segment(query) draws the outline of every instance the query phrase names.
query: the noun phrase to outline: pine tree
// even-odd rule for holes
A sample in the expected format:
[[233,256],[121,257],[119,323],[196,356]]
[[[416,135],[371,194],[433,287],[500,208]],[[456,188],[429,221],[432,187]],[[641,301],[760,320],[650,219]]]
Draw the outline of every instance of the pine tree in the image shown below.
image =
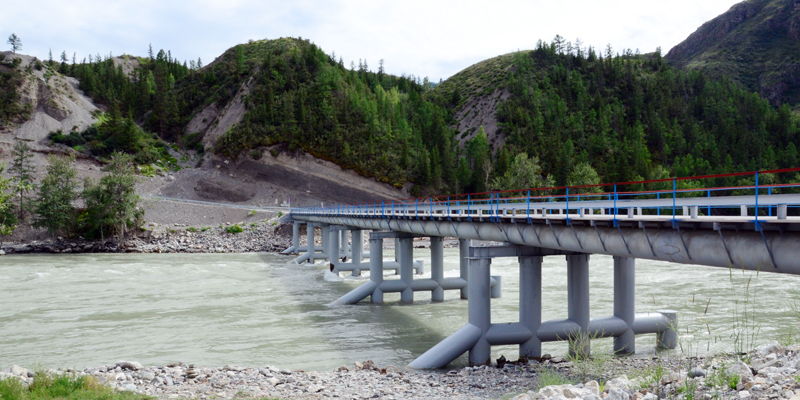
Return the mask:
[[26,204],[28,199],[28,194],[33,188],[33,174],[35,171],[35,167],[32,163],[31,159],[33,156],[28,145],[23,141],[17,141],[12,151],[13,159],[12,164],[9,170],[15,181],[15,192],[17,193],[19,201],[19,209],[18,216],[21,221],[24,217],[24,212],[30,206]]
[[35,205],[35,215],[33,225],[40,228],[45,228],[53,235],[60,233],[70,235],[75,225],[76,214],[73,202],[78,198],[76,177],[77,173],[73,165],[74,156],[66,157],[59,157],[52,155],[47,158],[49,162],[46,175],[39,186],[38,195]]
[[15,55],[18,50],[22,50],[22,43],[20,38],[14,33],[12,33],[9,37],[7,41],[7,43],[11,45],[11,46],[12,51]]

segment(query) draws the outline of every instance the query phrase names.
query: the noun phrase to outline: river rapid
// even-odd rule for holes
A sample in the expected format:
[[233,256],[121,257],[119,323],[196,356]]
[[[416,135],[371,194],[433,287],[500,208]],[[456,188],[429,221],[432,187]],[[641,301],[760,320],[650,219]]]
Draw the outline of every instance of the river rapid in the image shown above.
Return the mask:
[[[328,307],[330,303],[369,278],[333,277],[322,264],[291,264],[292,257],[266,253],[242,254],[116,254],[16,255],[0,257],[0,369],[11,366],[81,368],[111,364],[120,360],[134,360],[146,365],[163,365],[176,362],[206,366],[274,366],[325,372],[356,361],[372,360],[381,367],[392,365],[401,368],[467,322],[467,301],[460,300],[458,291],[446,291],[444,303],[430,303],[430,293],[416,292],[414,305],[399,305],[399,294],[385,294],[386,305],[374,306],[367,301],[354,306]],[[637,260],[636,290],[637,313],[668,309],[678,310],[681,353],[698,354],[738,350],[769,342],[800,328],[797,305],[800,277],[642,260]],[[566,318],[566,258],[546,256],[543,267],[543,320]],[[492,300],[492,322],[518,322],[518,260],[509,258],[492,261],[492,275],[502,275],[503,298]],[[613,314],[613,258],[593,255],[590,260],[592,317]],[[637,353],[643,357],[655,354],[655,335],[637,336]],[[445,249],[445,276],[458,276],[458,249]],[[517,358],[517,346],[494,346],[493,357]],[[565,344],[544,343],[543,350],[556,356],[566,354]],[[415,249],[414,258],[424,260],[429,277],[429,250]],[[593,341],[594,351],[610,351],[610,339]],[[466,366],[466,357],[461,357],[452,366]],[[392,258],[392,250],[385,250],[385,258]]]

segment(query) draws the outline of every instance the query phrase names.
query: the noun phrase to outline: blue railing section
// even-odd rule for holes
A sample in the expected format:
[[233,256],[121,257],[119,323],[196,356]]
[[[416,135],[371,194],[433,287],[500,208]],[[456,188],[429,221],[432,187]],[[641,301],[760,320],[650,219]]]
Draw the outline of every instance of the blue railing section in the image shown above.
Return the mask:
[[[800,168],[789,169],[730,174],[593,185],[500,191],[397,200],[391,202],[325,205],[294,208],[291,213],[303,215],[341,216],[345,215],[374,216],[383,218],[433,216],[446,217],[487,218],[491,221],[497,221],[503,216],[526,217],[529,221],[533,217],[561,215],[569,224],[570,216],[587,209],[608,211],[615,221],[621,210],[636,208],[641,214],[661,215],[662,211],[670,210],[673,223],[686,214],[686,208],[696,207],[698,215],[702,209],[708,215],[712,215],[712,210],[726,210],[746,208],[748,215],[752,212],[757,229],[764,217],[772,217],[778,207],[800,208],[800,194],[786,197],[787,193],[800,193]],[[690,181],[684,186],[692,186],[705,179],[741,177],[752,175],[753,185],[690,188],[679,188],[679,182]],[[773,174],[794,173],[790,183],[764,185],[759,179],[766,174]],[[619,187],[643,187],[647,185],[659,185],[660,189],[623,191]],[[778,203],[772,199],[774,194],[781,196]],[[733,215],[732,211],[721,211],[720,214]],[[611,189],[608,193],[598,190]],[[672,189],[665,189],[668,184]]]

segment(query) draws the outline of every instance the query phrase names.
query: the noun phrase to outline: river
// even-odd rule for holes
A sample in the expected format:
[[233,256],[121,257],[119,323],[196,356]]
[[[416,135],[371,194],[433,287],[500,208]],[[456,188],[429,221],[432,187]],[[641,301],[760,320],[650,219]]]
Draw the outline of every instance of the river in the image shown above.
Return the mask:
[[[163,365],[174,362],[216,367],[226,365],[253,366],[273,365],[284,368],[327,371],[358,361],[373,360],[380,366],[404,366],[467,322],[467,302],[459,299],[458,291],[447,291],[444,303],[431,303],[429,293],[416,293],[414,305],[399,305],[399,294],[386,294],[386,305],[374,306],[368,303],[332,308],[327,305],[367,279],[358,278],[333,279],[322,264],[289,265],[292,257],[263,254],[127,254],[15,255],[0,257],[0,369],[12,366],[81,368],[110,364],[120,360],[135,360],[147,365]],[[773,340],[799,326],[797,304],[800,277],[637,260],[637,313],[671,308],[678,311],[681,351],[689,354],[728,351]],[[543,267],[543,319],[566,318],[566,262],[564,257],[546,257]],[[492,300],[492,322],[514,322],[518,320],[518,269],[514,258],[492,260],[492,275],[502,275],[503,298]],[[613,314],[613,265],[611,256],[590,257],[592,317]],[[458,249],[445,249],[445,276],[458,276]],[[638,355],[654,355],[655,335],[637,337]],[[516,346],[493,347],[493,357],[517,358]],[[564,344],[545,343],[542,350],[557,356],[567,352]],[[415,249],[414,258],[424,260],[429,276],[429,250]],[[592,341],[596,351],[609,351],[610,339]],[[454,362],[455,366],[467,364],[465,356]],[[392,250],[385,250],[385,258],[391,258]]]

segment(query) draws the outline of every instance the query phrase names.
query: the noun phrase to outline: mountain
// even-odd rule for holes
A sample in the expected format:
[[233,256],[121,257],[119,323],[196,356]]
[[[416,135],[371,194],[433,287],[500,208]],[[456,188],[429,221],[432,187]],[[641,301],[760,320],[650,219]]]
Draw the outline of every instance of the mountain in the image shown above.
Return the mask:
[[733,6],[726,12],[701,26],[684,41],[667,52],[666,59],[672,64],[683,69],[704,71],[712,76],[728,76],[744,85],[747,89],[758,93],[773,105],[789,104],[792,108],[800,105],[800,0],[748,0]]
[[456,136],[463,142],[461,173],[473,172],[468,190],[521,188],[504,186],[520,167],[514,164],[517,155],[523,153],[536,162],[541,174],[555,185],[588,183],[577,178],[587,165],[600,177],[591,181],[616,182],[797,166],[800,123],[788,108],[774,108],[766,101],[728,78],[712,76],[702,71],[678,69],[668,64],[659,53],[638,56],[628,49],[621,55],[611,53],[599,54],[592,49],[577,49],[559,39],[549,43],[539,43],[536,49],[499,56],[468,68],[439,85],[432,94],[455,115]]

